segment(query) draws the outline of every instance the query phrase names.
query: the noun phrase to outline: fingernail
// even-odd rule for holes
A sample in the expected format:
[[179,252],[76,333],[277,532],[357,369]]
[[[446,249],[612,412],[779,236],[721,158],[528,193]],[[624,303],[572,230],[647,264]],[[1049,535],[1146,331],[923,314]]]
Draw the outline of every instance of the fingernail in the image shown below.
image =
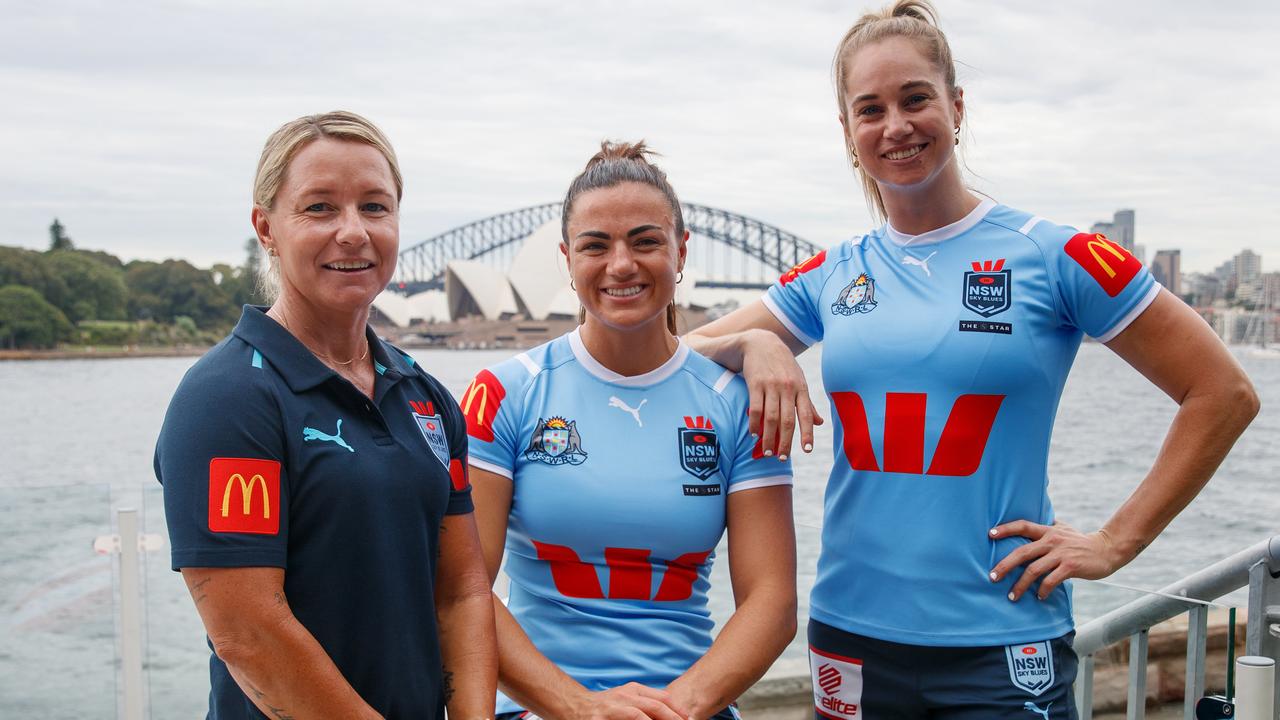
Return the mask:
[[764,452],[764,456],[769,457],[773,456],[773,451],[771,450],[765,450]]
[[777,458],[781,461],[786,461],[788,456],[784,454],[780,454]]
[[754,439],[758,439],[760,434],[752,432],[754,433],[751,433],[751,437]]
[[989,535],[995,538],[998,534],[998,529],[993,528],[989,531]]
[[1007,598],[1011,601],[1015,601],[1015,597],[1013,593],[1011,591],[1007,596]]
[[993,571],[993,572],[989,573],[989,579],[993,582],[997,581],[998,577],[997,573]]
[[807,452],[811,452],[814,446],[810,443],[806,443],[803,447],[804,451]]

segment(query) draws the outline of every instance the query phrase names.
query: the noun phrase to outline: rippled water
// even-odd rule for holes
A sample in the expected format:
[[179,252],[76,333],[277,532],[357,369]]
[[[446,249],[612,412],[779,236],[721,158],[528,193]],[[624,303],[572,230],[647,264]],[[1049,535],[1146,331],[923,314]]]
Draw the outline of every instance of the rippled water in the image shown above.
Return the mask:
[[[93,537],[111,532],[113,510],[124,505],[141,509],[145,531],[163,534],[162,507],[150,465],[154,440],[172,391],[194,358],[0,362],[0,517],[0,717],[112,717],[116,708],[115,630],[111,558],[92,553]],[[1081,528],[1096,528],[1145,475],[1177,407],[1107,349],[1092,344],[1082,347],[1062,400],[1050,459],[1051,491],[1059,517]],[[1280,495],[1274,491],[1280,448],[1275,441],[1280,424],[1280,361],[1240,355],[1263,398],[1263,411],[1205,491],[1138,560],[1111,579],[1127,585],[1156,588],[1279,531]],[[202,716],[207,692],[207,652],[200,626],[179,576],[169,571],[167,549],[149,556],[144,569],[147,594],[146,640],[152,719]],[[817,452],[796,458],[796,507],[802,611],[811,582],[821,519],[821,497],[831,456],[830,426],[820,429]],[[414,357],[458,394],[477,369],[507,357],[507,352],[417,351]],[[1078,619],[1088,619],[1135,596],[1131,591],[1078,582],[1075,593]],[[712,608],[721,620],[732,608],[724,563],[716,565]],[[803,644],[795,643],[776,669],[790,673],[803,667]],[[817,385],[819,357],[814,351],[801,359]]]

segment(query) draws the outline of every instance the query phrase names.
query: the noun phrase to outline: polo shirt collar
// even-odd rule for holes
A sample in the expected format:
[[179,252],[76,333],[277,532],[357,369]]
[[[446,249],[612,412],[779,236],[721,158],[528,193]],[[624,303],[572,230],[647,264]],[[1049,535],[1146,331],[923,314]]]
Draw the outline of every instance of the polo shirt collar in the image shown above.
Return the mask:
[[[244,305],[240,319],[233,331],[234,335],[249,344],[266,358],[294,392],[302,392],[313,388],[338,375],[287,330],[265,314],[267,307]],[[390,380],[397,380],[402,376],[406,361],[396,353],[391,352],[367,325],[366,333],[376,367],[384,368],[378,373]]]

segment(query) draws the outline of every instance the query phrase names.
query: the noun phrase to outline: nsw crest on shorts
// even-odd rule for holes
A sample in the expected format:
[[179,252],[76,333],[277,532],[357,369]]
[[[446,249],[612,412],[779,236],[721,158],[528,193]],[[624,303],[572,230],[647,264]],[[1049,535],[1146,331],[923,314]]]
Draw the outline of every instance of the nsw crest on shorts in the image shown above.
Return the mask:
[[412,415],[423,436],[433,453],[445,468],[449,468],[449,450],[447,438],[444,430],[441,416],[433,412],[434,408],[431,402],[424,403],[416,401],[411,401]]
[[719,460],[719,449],[716,433],[709,419],[702,416],[685,416],[686,427],[678,428],[679,449],[681,466],[684,470],[700,480],[706,480],[717,472]]
[[1055,676],[1052,648],[1049,641],[1005,646],[1005,651],[1011,680],[1015,686],[1028,692],[1035,696],[1039,696],[1053,685]]
[[972,262],[973,271],[964,273],[964,307],[987,318],[1005,311],[1011,306],[1011,271],[1004,268],[1004,258],[994,261]]

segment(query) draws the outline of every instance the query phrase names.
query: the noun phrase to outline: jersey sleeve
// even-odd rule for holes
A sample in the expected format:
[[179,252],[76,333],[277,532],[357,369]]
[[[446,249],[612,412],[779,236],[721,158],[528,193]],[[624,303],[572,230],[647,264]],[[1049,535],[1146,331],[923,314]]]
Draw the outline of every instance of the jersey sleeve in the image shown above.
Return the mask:
[[748,414],[749,394],[746,383],[740,375],[734,374],[723,394],[733,421],[725,438],[727,467],[722,466],[722,471],[727,478],[727,493],[768,486],[792,484],[792,468],[790,459],[780,460],[775,456],[764,457],[759,441],[753,438],[749,430]]
[[823,327],[820,309],[822,288],[831,271],[825,267],[828,263],[828,251],[824,250],[800,263],[779,277],[778,281],[767,290],[761,300],[774,316],[799,340],[806,345],[813,345],[823,339]]
[[1078,232],[1071,228],[1058,227],[1046,232],[1052,236],[1041,242],[1048,256],[1051,273],[1055,275],[1055,290],[1063,323],[1077,328],[1101,342],[1108,342],[1121,332],[1146,309],[1159,293],[1159,285],[1138,259],[1117,243],[1099,234]]
[[424,372],[430,384],[434,395],[440,403],[440,412],[445,427],[450,456],[449,467],[449,475],[451,483],[449,499],[445,511],[445,515],[466,514],[474,511],[468,474],[469,445],[466,421],[458,405],[448,391],[436,380]]
[[512,479],[518,454],[521,449],[521,440],[518,435],[522,391],[530,376],[528,370],[518,362],[511,360],[490,368],[480,371],[465,391],[460,404],[465,420],[470,449],[469,465]]
[[[222,377],[195,367],[184,379],[170,403],[156,447],[154,465],[157,478],[161,481],[174,570],[186,567],[286,567],[289,520],[289,470],[278,402],[266,382]],[[246,359],[245,371],[263,372],[249,367]]]

